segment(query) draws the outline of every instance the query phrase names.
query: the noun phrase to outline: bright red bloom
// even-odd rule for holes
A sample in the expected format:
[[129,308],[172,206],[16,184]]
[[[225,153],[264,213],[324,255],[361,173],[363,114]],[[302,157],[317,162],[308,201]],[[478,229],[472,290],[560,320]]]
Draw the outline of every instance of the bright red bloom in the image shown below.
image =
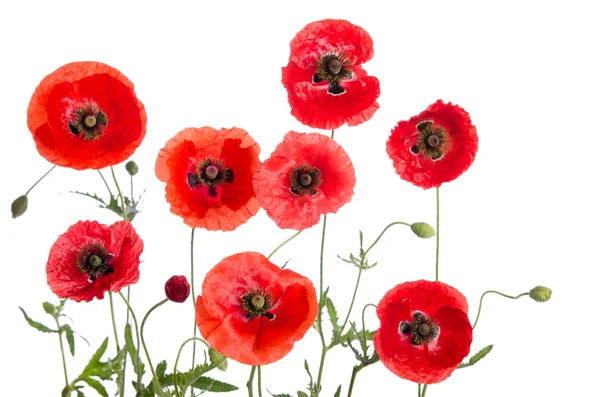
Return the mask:
[[316,133],[299,133],[290,131],[267,160],[262,165],[254,176],[254,185],[258,199],[261,205],[280,228],[287,228],[302,230],[317,224],[322,214],[334,213],[352,198],[356,181],[353,164],[344,149],[332,139],[324,135]]
[[261,254],[253,252],[244,252],[225,258],[208,272],[202,286],[202,296],[197,297],[196,310],[196,320],[201,334],[213,348],[230,358],[248,365],[265,365],[279,360],[290,352],[295,342],[301,339],[314,322],[317,315],[317,300],[315,290],[310,280],[288,269],[282,270]]
[[117,70],[107,65],[96,62],[75,62],[63,66],[44,78],[33,93],[27,112],[27,123],[40,154],[50,162],[60,166],[81,170],[86,169],[98,169],[117,164],[130,157],[141,143],[145,135],[147,118],[144,106],[136,97],[133,83]]
[[59,298],[69,298],[76,301],[90,301],[95,297],[102,300],[106,291],[118,292],[123,288],[137,282],[140,274],[139,270],[140,258],[143,248],[143,243],[130,222],[122,221],[117,222],[110,226],[104,225],[94,221],[80,221],[72,226],[56,240],[51,249],[46,267],[48,285]]
[[425,189],[433,187],[439,187],[442,183],[451,181],[455,179],[468,169],[473,162],[478,148],[478,138],[476,128],[472,123],[468,113],[461,107],[439,100],[417,116],[412,117],[407,121],[400,121],[393,130],[387,144],[387,152],[392,160],[397,173],[403,179]]
[[173,275],[165,284],[165,294],[169,300],[174,302],[181,303],[185,301],[188,297],[190,293],[190,285],[186,277],[181,275]]
[[438,383],[446,379],[468,354],[472,340],[472,329],[467,315],[468,307],[466,299],[459,291],[448,285],[438,281],[433,282],[420,280],[398,285],[386,293],[377,306],[377,314],[381,323],[374,336],[374,346],[383,364],[392,372],[402,378],[422,384]]
[[373,57],[373,41],[365,30],[344,20],[328,19],[307,24],[291,41],[289,62],[287,66],[282,68],[282,82],[287,91],[292,115],[302,123],[312,128],[335,129],[346,123],[350,126],[358,125],[370,119],[380,106],[376,101],[380,94],[379,80],[372,76],[368,76],[362,65]]
[[160,181],[166,182],[166,199],[171,205],[171,212],[182,217],[186,225],[213,230],[231,231],[235,229],[257,213],[260,208],[253,189],[252,175],[260,164],[259,157],[260,147],[245,130],[238,128],[216,130],[211,127],[185,128],[167,142],[164,148],[160,150],[156,163],[155,172]]

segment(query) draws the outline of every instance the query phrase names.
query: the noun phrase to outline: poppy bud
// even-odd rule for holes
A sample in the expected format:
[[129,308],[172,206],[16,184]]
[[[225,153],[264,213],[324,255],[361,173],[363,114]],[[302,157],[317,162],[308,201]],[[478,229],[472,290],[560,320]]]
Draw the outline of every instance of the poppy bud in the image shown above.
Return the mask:
[[125,166],[126,169],[128,173],[132,176],[136,175],[137,174],[139,170],[137,164],[133,161],[128,161]]
[[13,219],[18,217],[25,213],[27,209],[28,199],[26,195],[23,195],[14,200],[11,206],[12,217]]
[[185,301],[188,297],[190,293],[190,284],[185,276],[173,276],[165,283],[165,293],[168,299],[174,302],[181,303]]
[[423,238],[430,238],[434,236],[435,236],[435,230],[428,224],[424,222],[416,222],[411,225],[411,229],[418,237]]
[[550,299],[552,294],[552,290],[549,288],[542,286],[536,286],[536,287],[532,289],[529,293],[530,297],[537,302],[546,302]]

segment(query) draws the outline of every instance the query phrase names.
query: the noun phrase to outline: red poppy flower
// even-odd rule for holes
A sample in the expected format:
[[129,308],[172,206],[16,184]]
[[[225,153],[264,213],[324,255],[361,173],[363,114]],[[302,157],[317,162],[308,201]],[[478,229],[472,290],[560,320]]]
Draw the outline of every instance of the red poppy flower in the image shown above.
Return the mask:
[[143,104],[138,100],[134,91],[134,85],[119,71],[107,65],[96,62],[75,62],[63,66],[44,78],[33,94],[27,112],[27,123],[40,154],[49,161],[60,166],[78,169],[98,169],[120,163],[132,155],[144,138],[146,130],[146,114]]
[[216,130],[210,126],[200,128],[186,128],[170,139],[160,151],[156,161],[155,172],[160,181],[166,182],[166,199],[171,205],[171,212],[182,217],[186,225],[213,230],[231,231],[235,229],[257,213],[260,207],[256,199],[252,181],[252,175],[260,164],[259,157],[260,147],[245,130],[238,128]]
[[350,126],[358,125],[370,119],[380,106],[376,101],[380,94],[379,82],[377,78],[368,75],[361,65],[373,57],[373,41],[365,30],[344,20],[325,19],[321,21],[310,23],[298,33],[290,43],[290,54],[288,66],[282,68],[282,82],[287,91],[292,115],[302,123],[313,128],[328,129],[335,129],[346,123]]
[[478,138],[476,128],[472,123],[468,113],[461,107],[439,100],[417,116],[412,117],[407,121],[400,121],[393,130],[387,144],[387,152],[392,160],[397,173],[403,179],[425,189],[433,187],[439,187],[442,183],[451,181],[455,179],[468,169],[473,162],[478,148]]
[[282,270],[261,254],[253,252],[244,252],[227,257],[209,271],[204,280],[202,287],[202,296],[197,297],[196,310],[196,320],[201,334],[213,348],[230,358],[248,365],[264,365],[277,361],[290,352],[295,342],[301,339],[314,322],[317,315],[317,302],[315,290],[310,280],[288,269]]
[[468,354],[472,340],[472,329],[467,315],[468,307],[466,299],[459,291],[448,285],[438,281],[433,282],[420,280],[398,285],[386,293],[377,306],[377,314],[381,323],[374,336],[374,346],[383,364],[394,373],[404,379],[423,384],[437,383],[445,380]]
[[311,227],[319,222],[321,214],[334,213],[351,199],[356,181],[354,168],[350,159],[342,147],[332,139],[319,133],[299,133],[290,131],[267,160],[262,165],[254,176],[254,185],[260,204],[280,228],[289,228],[301,230]]
[[139,270],[140,258],[143,248],[143,243],[130,222],[122,221],[117,222],[110,226],[103,225],[95,221],[80,221],[72,226],[56,240],[51,249],[46,267],[48,285],[59,298],[69,298],[76,301],[90,301],[95,297],[102,300],[106,291],[118,292],[124,287],[137,283],[140,274]]

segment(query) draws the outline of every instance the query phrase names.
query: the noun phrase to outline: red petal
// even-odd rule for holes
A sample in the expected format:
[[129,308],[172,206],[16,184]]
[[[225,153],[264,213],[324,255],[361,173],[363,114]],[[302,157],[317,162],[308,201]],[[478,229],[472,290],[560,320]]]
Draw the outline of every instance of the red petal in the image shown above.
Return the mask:
[[472,340],[472,327],[469,321],[467,314],[462,310],[446,306],[442,306],[433,317],[435,321],[441,330],[435,346],[430,348],[428,354],[428,361],[433,367],[454,368],[460,364],[461,362],[469,353]]

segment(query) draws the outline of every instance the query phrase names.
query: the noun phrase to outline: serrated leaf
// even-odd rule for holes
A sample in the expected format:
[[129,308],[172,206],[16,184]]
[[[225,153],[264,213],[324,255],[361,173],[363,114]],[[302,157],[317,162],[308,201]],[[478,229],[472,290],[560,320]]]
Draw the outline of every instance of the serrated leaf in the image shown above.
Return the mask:
[[273,397],[293,397],[292,395],[283,393],[281,394],[273,394],[269,392],[269,394]]
[[327,297],[325,302],[330,319],[333,329],[334,340],[337,340],[339,338],[341,331],[340,327],[338,323],[339,320],[337,312],[334,305],[332,301],[329,297]]
[[191,386],[198,389],[213,392],[229,392],[234,391],[239,389],[236,386],[223,382],[207,377],[202,376],[195,381]]
[[44,310],[47,314],[54,315],[56,311],[56,308],[52,303],[48,302],[43,302],[42,305]]
[[141,376],[145,373],[144,364],[139,360],[138,351],[135,346],[133,342],[132,336],[131,325],[127,323],[124,331],[125,341],[125,347],[130,357],[134,369],[134,373]]
[[108,397],[108,394],[102,383],[92,378],[88,377],[87,377],[83,379],[88,385],[97,391],[100,395],[104,397]]
[[462,368],[469,367],[475,364],[486,356],[493,349],[493,345],[489,345],[479,351],[469,359],[468,363],[461,363],[458,367],[458,368]]
[[19,307],[19,308],[22,312],[26,320],[30,326],[38,330],[39,331],[46,333],[55,333],[59,331],[50,328],[42,324],[31,319],[26,313],[23,308]]
[[70,191],[69,193],[77,194],[85,196],[93,199],[103,204],[105,206],[102,208],[105,208],[107,204],[99,197],[97,195],[84,192],[76,191]]
[[298,393],[297,391],[298,397],[308,397],[308,393],[307,395],[306,393],[302,391],[298,391]]
[[157,366],[155,371],[158,379],[162,382],[165,378],[165,373],[167,366],[167,364],[165,360],[162,360]]
[[108,346],[109,337],[106,337],[101,345],[94,354],[84,369],[82,373],[83,376],[89,376],[93,375],[94,369],[99,365],[101,357],[103,356]]
[[334,395],[334,397],[340,397],[341,394],[341,390],[342,386],[340,385],[336,391]]
[[70,352],[73,357],[75,353],[75,347],[74,336],[72,328],[67,324],[63,324],[60,329],[65,333],[65,336],[68,343]]
[[208,352],[211,364],[215,366],[220,370],[222,371],[226,371],[228,366],[227,358],[223,355],[211,347]]

